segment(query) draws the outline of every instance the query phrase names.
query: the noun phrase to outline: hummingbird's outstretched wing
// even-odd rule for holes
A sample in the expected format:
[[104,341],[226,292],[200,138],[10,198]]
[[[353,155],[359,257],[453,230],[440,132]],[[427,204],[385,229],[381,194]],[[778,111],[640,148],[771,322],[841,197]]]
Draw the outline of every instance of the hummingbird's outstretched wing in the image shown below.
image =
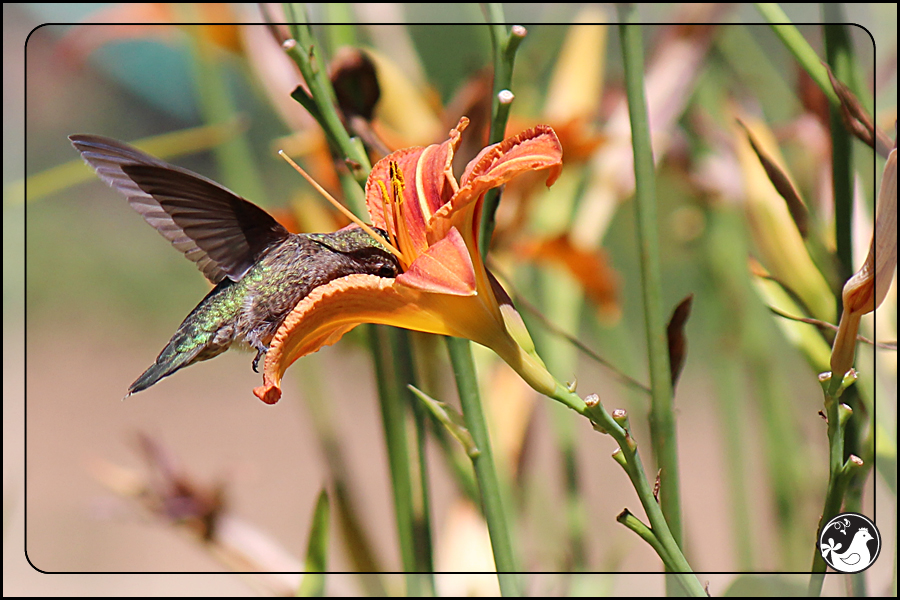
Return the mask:
[[125,195],[130,205],[151,225],[189,259],[197,263],[198,267],[211,282],[217,283],[226,277],[238,282],[264,251],[289,236],[289,232],[264,210],[209,179],[151,156],[119,141],[95,135],[71,135],[69,139],[85,160],[105,182]]

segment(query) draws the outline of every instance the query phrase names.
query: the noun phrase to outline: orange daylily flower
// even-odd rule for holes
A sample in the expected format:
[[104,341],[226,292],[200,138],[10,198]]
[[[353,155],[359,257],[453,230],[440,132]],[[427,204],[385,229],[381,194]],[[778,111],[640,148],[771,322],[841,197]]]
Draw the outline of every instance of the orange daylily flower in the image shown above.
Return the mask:
[[280,383],[285,371],[294,361],[340,339],[345,332],[362,323],[384,324],[430,333],[466,338],[491,348],[537,391],[551,395],[557,384],[536,353],[528,333],[505,292],[483,264],[477,242],[481,202],[486,191],[502,185],[521,173],[549,169],[547,185],[552,185],[562,169],[562,148],[554,130],[542,124],[482,150],[467,166],[458,183],[452,172],[452,160],[469,119],[463,117],[443,144],[397,150],[377,163],[366,181],[366,200],[371,224],[388,232],[389,242],[396,250],[403,272],[393,280],[364,274],[343,277],[315,289],[295,307],[275,334],[265,359],[264,384],[253,391],[264,403],[276,403],[281,396]]

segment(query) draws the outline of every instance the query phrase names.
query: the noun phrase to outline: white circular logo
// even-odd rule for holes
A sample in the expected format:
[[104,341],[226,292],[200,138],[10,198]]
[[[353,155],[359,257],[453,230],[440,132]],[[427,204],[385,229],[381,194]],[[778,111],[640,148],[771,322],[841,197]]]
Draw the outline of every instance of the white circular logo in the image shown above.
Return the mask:
[[878,557],[881,547],[881,539],[880,534],[874,523],[864,516],[856,513],[842,513],[829,521],[822,529],[819,539],[819,550],[827,564],[837,571],[844,573],[854,573],[862,571],[870,566]]

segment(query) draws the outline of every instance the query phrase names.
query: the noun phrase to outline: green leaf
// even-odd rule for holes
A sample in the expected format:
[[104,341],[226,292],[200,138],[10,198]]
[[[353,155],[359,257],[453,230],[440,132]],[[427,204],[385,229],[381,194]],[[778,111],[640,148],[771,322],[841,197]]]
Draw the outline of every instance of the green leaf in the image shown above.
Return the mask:
[[297,591],[296,595],[301,597],[324,596],[325,577],[324,573],[326,569],[328,544],[330,505],[326,490],[320,492],[313,514],[308,541],[306,560],[304,568],[305,574]]
[[446,428],[463,446],[467,454],[471,458],[475,458],[481,453],[477,447],[471,434],[465,426],[463,416],[451,406],[447,404],[432,398],[412,385],[407,386],[423,403],[436,419],[440,421]]

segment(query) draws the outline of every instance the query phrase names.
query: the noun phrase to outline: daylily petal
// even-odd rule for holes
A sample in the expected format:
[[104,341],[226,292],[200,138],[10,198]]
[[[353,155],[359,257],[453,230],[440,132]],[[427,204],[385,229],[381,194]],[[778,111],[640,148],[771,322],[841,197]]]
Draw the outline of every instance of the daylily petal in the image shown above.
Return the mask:
[[391,218],[384,215],[384,201],[380,183],[384,184],[388,192],[391,192],[390,164],[395,163],[403,177],[405,187],[400,209],[413,244],[413,249],[416,254],[423,252],[427,246],[425,235],[426,225],[435,211],[448,201],[456,191],[457,186],[452,174],[452,159],[459,142],[461,133],[469,123],[464,116],[455,129],[451,129],[449,139],[442,144],[399,150],[380,160],[373,168],[366,185],[366,197],[367,207],[372,223],[396,235],[400,234]]
[[496,339],[507,337],[505,330],[481,304],[481,299],[475,295],[465,296],[431,292],[404,284],[400,279],[391,279],[368,275],[358,274],[340,278],[315,289],[295,307],[279,328],[269,347],[265,360],[263,385],[254,390],[255,395],[267,404],[274,404],[281,396],[280,383],[286,369],[297,359],[336,342],[349,330],[362,323],[386,324],[429,333],[468,338],[489,347],[510,345]]
[[[337,279],[315,289],[295,307],[275,334],[265,358],[263,385],[254,389],[254,395],[267,404],[275,404],[281,397],[280,383],[285,371],[296,359],[336,342],[348,331],[360,323],[355,317],[371,304],[371,294],[385,291],[389,294],[392,281],[372,275],[359,274]],[[398,298],[398,305],[403,301]]]
[[366,197],[371,223],[389,232],[389,241],[397,246],[404,271],[394,279],[365,275],[350,275],[316,288],[294,308],[276,332],[265,358],[264,384],[253,392],[266,403],[274,403],[281,397],[280,382],[285,370],[297,359],[339,339],[345,333],[360,323],[387,324],[418,331],[470,339],[495,351],[533,388],[545,394],[553,393],[556,383],[537,354],[522,321],[505,292],[485,269],[475,239],[481,198],[486,190],[504,184],[518,174],[533,170],[549,169],[548,186],[556,179],[561,168],[562,148],[552,128],[541,125],[485,149],[467,168],[460,188],[452,174],[452,160],[468,122],[464,116],[443,144],[400,150],[377,162],[366,183]]
[[502,185],[521,173],[546,169],[550,169],[547,180],[547,186],[553,185],[562,170],[562,147],[553,129],[546,125],[540,125],[486,148],[468,164],[460,182],[460,188],[453,197],[436,212],[428,224],[429,229],[428,236],[429,240],[440,239],[452,225],[459,225],[459,220],[452,217],[454,213],[461,210],[477,200],[488,190]]
[[497,187],[523,171],[552,168],[547,181],[548,186],[553,184],[561,172],[562,166],[561,160],[562,148],[553,129],[547,125],[538,125],[486,148],[469,163],[460,181],[462,187],[476,185],[481,178],[485,178],[491,182],[491,187]]
[[434,293],[468,296],[477,294],[475,270],[471,258],[464,240],[458,230],[453,227],[446,237],[435,244],[413,262],[408,270],[397,277],[398,281],[410,287],[417,288]]

